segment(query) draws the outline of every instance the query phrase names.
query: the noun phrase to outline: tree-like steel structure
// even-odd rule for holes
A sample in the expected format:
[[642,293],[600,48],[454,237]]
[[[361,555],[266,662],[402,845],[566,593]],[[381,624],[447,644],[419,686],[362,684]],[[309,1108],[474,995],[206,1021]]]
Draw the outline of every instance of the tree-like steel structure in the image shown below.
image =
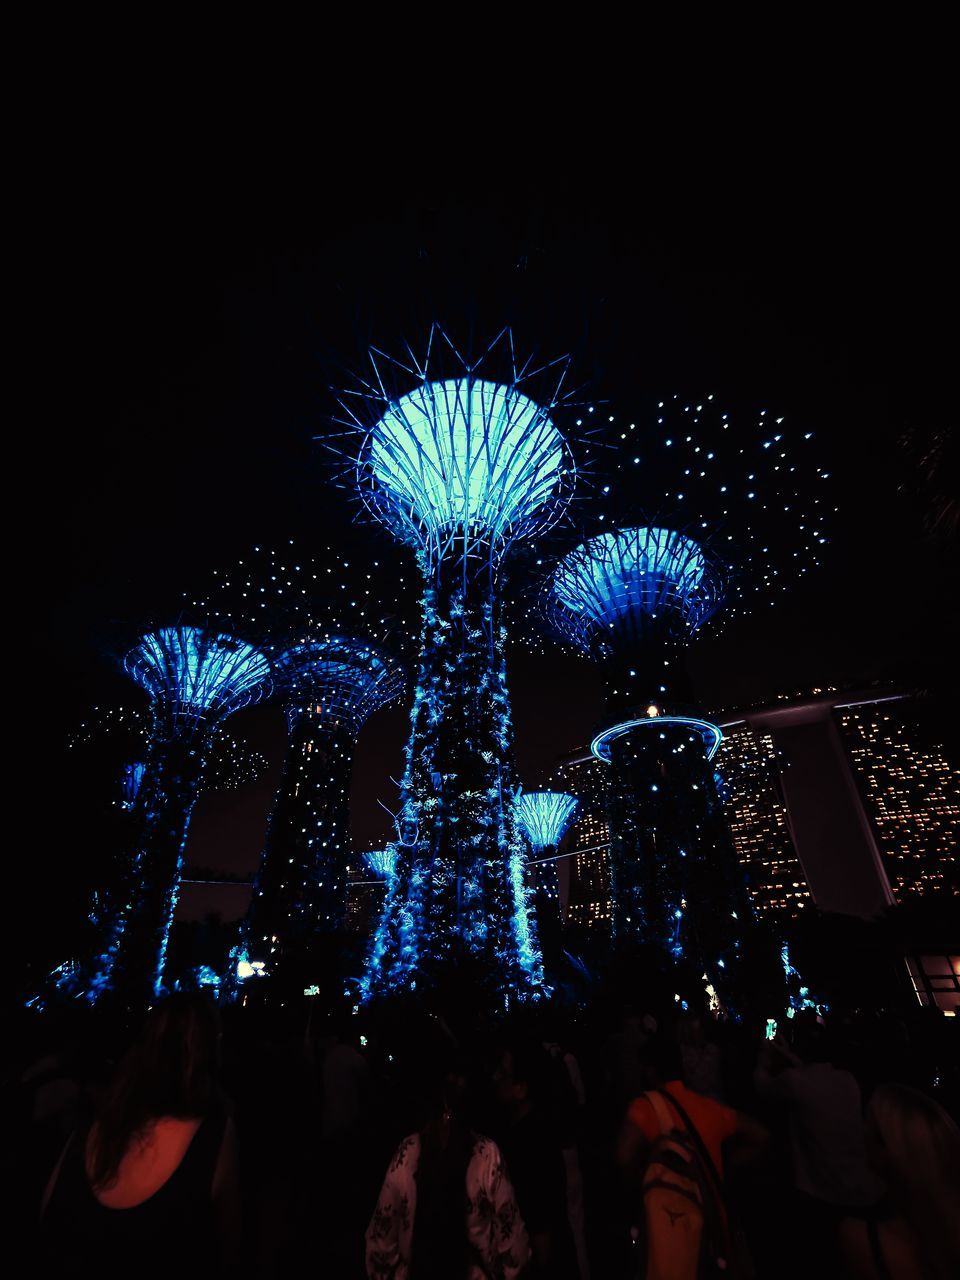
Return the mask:
[[275,667],[282,687],[288,734],[283,776],[270,821],[245,929],[246,949],[251,959],[265,961],[268,973],[293,961],[298,971],[311,962],[311,940],[339,932],[343,925],[346,908],[346,880],[350,845],[349,796],[356,738],[371,714],[400,697],[406,684],[402,667],[383,650],[354,638],[333,636],[292,646],[280,654]]
[[[649,942],[675,958],[688,957],[717,990],[730,992],[743,932],[752,915],[746,886],[721,809],[710,761],[721,739],[720,730],[702,718],[686,677],[685,647],[716,616],[745,609],[754,593],[772,597],[818,560],[828,508],[818,483],[828,472],[810,464],[809,433],[788,442],[786,428],[763,413],[735,422],[712,405],[658,404],[655,425],[610,426],[616,462],[593,517],[591,534],[551,564],[540,600],[553,632],[598,663],[605,683],[606,724],[591,746],[596,757],[609,763],[610,870],[614,943],[621,948]],[[636,509],[636,490],[646,482],[647,520],[624,518]]]
[[317,954],[317,946],[340,932],[344,922],[350,854],[349,798],[356,738],[372,714],[400,697],[405,687],[404,669],[395,651],[404,648],[396,616],[402,608],[403,576],[388,577],[377,560],[345,556],[328,548],[313,556],[290,542],[282,550],[256,548],[231,570],[218,572],[213,590],[190,605],[256,637],[273,665],[275,691],[282,701],[288,729],[284,766],[237,955],[244,972],[279,976],[300,987],[317,984],[316,969],[328,958]]
[[133,1007],[151,1003],[162,993],[167,944],[178,894],[187,832],[215,732],[230,714],[270,692],[271,672],[267,657],[253,645],[222,632],[181,625],[148,632],[123,660],[124,671],[147,692],[151,702],[151,728],[143,772],[132,801],[135,834],[132,852],[123,870],[123,883],[106,920],[106,938],[88,993],[94,1000],[108,990]]
[[560,933],[560,887],[556,860],[557,850],[580,804],[575,797],[562,792],[538,790],[520,793],[515,802],[516,821],[529,843],[532,855],[530,867],[540,938],[548,963],[553,959]]
[[511,333],[505,329],[477,360],[462,355],[439,327],[433,326],[423,360],[409,351],[402,362],[371,350],[372,376],[342,398],[342,424],[355,439],[348,447],[334,446],[354,461],[354,481],[371,514],[416,553],[423,583],[419,658],[398,813],[397,867],[373,941],[362,986],[363,997],[435,983],[451,961],[472,960],[491,975],[502,996],[536,994],[542,989],[542,964],[525,881],[524,850],[512,810],[516,789],[498,581],[500,567],[512,547],[556,521],[571,490],[575,471],[569,448],[551,416],[561,398],[568,362],[566,358],[538,368],[516,361]]

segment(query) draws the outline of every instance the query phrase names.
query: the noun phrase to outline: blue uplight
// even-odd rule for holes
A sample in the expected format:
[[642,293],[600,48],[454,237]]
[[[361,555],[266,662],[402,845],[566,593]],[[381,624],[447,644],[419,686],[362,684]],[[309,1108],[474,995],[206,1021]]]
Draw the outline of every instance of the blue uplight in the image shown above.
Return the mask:
[[513,805],[517,823],[528,839],[534,852],[559,845],[571,822],[578,806],[577,798],[563,793],[548,791],[533,791],[520,794]]
[[610,727],[597,735],[591,744],[591,752],[598,759],[606,763],[610,762],[610,743],[636,728],[643,727],[654,727],[660,729],[665,725],[674,724],[686,726],[699,731],[702,735],[708,761],[713,758],[723,738],[721,729],[707,721],[690,717],[657,715],[659,716],[631,719]]
[[368,471],[377,490],[375,504],[379,514],[401,539],[417,546],[435,547],[448,538],[461,536],[497,545],[528,524],[553,496],[568,466],[564,440],[545,410],[515,388],[469,377],[436,382],[427,381],[392,403],[368,434],[362,454],[363,469]]

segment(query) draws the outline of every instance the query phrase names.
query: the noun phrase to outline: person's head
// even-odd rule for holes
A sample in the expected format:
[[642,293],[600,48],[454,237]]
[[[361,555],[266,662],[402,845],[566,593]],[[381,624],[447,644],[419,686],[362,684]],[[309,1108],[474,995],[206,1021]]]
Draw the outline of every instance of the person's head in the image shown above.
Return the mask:
[[792,1047],[803,1062],[808,1064],[832,1062],[835,1056],[835,1037],[822,1020],[813,1011],[805,1011],[798,1014],[793,1021],[792,1032]]
[[652,1041],[647,1051],[651,1071],[657,1083],[661,1085],[674,1080],[683,1080],[683,1061],[681,1047],[675,1035],[662,1031]]
[[867,1108],[867,1151],[871,1162],[884,1180],[894,1204],[914,1228],[919,1240],[930,1244],[930,1266],[939,1266],[939,1254],[949,1261],[949,1266],[930,1274],[960,1274],[960,1221],[955,1210],[960,1201],[960,1128],[934,1100],[915,1089],[899,1084],[882,1084],[874,1091]]
[[501,1045],[497,1057],[493,1078],[496,1100],[504,1110],[512,1112],[525,1112],[543,1100],[549,1063],[546,1051],[541,1043],[526,1037],[515,1037]]
[[682,1047],[697,1048],[704,1046],[708,1041],[707,1032],[702,1018],[695,1011],[682,1014],[678,1021],[678,1038]]
[[171,996],[151,1010],[138,1038],[121,1062],[107,1090],[97,1121],[97,1139],[92,1171],[94,1184],[102,1187],[115,1178],[120,1162],[132,1139],[152,1121],[163,1116],[183,1118],[204,1117],[215,1097],[219,1067],[220,1024],[215,1007],[204,994],[190,993]]

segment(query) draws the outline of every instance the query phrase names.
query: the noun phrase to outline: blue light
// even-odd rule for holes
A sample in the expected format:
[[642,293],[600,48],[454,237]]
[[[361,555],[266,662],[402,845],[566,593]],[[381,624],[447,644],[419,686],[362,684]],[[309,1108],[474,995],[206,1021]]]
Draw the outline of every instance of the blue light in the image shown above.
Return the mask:
[[570,824],[578,806],[578,799],[564,793],[548,791],[531,791],[517,796],[514,807],[518,824],[528,839],[535,854],[546,848],[558,846]]
[[307,641],[290,647],[277,658],[275,664],[278,682],[285,692],[290,706],[297,702],[328,726],[342,726],[356,736],[371,714],[400,696],[405,684],[403,669],[383,651],[363,640],[341,636],[329,636],[320,641]]
[[367,470],[378,492],[374,501],[378,513],[403,541],[437,550],[447,538],[459,536],[496,544],[516,535],[552,499],[568,466],[565,442],[545,410],[514,388],[468,377],[425,383],[390,404],[368,435],[361,454],[361,488]]
[[671,615],[691,634],[720,607],[719,585],[698,543],[669,529],[639,527],[604,533],[577,547],[557,564],[550,584],[552,616],[563,632],[579,647],[589,650],[590,642],[624,622]]
[[713,758],[723,738],[722,730],[717,726],[703,720],[691,717],[658,715],[649,717],[633,719],[614,725],[597,735],[590,745],[591,752],[599,760],[609,764],[611,758],[609,747],[611,742],[636,728],[653,726],[658,729],[667,724],[674,724],[687,726],[700,732],[703,738],[708,761]]
[[200,718],[210,714],[227,715],[262,695],[268,688],[271,667],[265,656],[250,644],[223,634],[209,633],[194,627],[182,626],[160,630],[144,636],[136,647],[127,654],[123,662],[124,670],[157,702],[175,705],[178,714]]
[[372,873],[379,879],[386,881],[392,880],[396,874],[397,858],[396,848],[389,846],[385,849],[366,852],[363,855],[363,861]]

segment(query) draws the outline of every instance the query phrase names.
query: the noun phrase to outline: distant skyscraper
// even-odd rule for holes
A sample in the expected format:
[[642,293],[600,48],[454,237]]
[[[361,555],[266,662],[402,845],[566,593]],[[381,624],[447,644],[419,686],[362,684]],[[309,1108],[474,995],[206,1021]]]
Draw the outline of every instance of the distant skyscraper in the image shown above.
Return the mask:
[[956,889],[956,862],[960,831],[960,771],[953,769],[944,755],[942,746],[923,732],[909,701],[839,708],[835,712],[885,866],[890,885],[898,902],[952,885]]
[[780,787],[778,754],[771,733],[751,730],[745,723],[727,729],[713,763],[718,773],[725,816],[733,837],[737,854],[747,873],[749,891],[756,909],[761,916],[778,922],[796,917],[810,901],[810,893],[791,838],[786,807]]
[[572,864],[565,915],[567,925],[610,930],[611,910],[608,858],[610,837],[607,814],[606,777],[607,766],[596,759],[588,749],[572,755],[561,763],[551,780],[551,784],[562,788],[579,799],[580,807],[567,835],[567,853]]

